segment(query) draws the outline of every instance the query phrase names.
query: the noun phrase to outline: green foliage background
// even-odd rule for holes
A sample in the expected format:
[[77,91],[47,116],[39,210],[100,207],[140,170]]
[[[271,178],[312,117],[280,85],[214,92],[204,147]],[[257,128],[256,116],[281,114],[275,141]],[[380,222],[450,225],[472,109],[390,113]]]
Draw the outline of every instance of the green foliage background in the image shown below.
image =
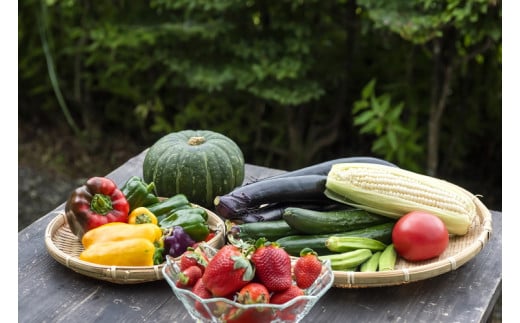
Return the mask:
[[492,0],[338,1],[308,1],[160,0],[140,1],[28,0],[19,3],[19,117],[21,121],[37,118],[44,122],[67,125],[93,149],[98,149],[105,135],[126,133],[145,148],[167,133],[187,129],[209,129],[223,133],[237,142],[250,163],[285,169],[294,169],[325,160],[347,156],[371,155],[390,160],[406,168],[435,175],[458,183],[475,193],[490,197],[489,203],[501,210],[501,2]]

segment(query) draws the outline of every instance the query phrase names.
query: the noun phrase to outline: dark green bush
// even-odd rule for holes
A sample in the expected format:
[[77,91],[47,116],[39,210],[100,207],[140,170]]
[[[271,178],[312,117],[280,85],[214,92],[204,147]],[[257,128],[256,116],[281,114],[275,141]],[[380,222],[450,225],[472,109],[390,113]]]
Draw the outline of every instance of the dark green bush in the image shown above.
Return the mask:
[[[261,1],[187,1],[160,0],[144,1],[30,1],[19,2],[19,115],[21,122],[35,118],[47,123],[66,124],[80,137],[97,143],[107,131],[128,134],[145,147],[166,133],[189,128],[210,129],[226,134],[241,146],[249,163],[292,169],[339,156],[372,155],[389,159],[404,167],[457,181],[477,193],[502,195],[494,191],[501,187],[501,2],[478,0],[461,2],[453,0],[441,1],[279,1],[268,3]],[[363,96],[363,89],[372,80],[377,80],[371,94]],[[363,104],[364,118],[352,108]],[[367,117],[379,110],[377,119]]]

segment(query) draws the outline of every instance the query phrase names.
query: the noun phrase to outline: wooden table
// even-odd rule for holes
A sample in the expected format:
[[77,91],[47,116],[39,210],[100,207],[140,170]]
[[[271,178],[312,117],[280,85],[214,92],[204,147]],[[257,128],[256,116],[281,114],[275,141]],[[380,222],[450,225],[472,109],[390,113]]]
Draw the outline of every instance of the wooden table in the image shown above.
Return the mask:
[[[111,283],[83,276],[60,264],[50,256],[45,247],[44,236],[46,226],[64,207],[64,203],[18,233],[18,310],[19,322],[186,322],[192,321],[184,307],[174,295],[169,285],[163,280],[148,283],[125,285]],[[492,211],[493,232],[490,240],[476,257],[456,270],[430,279],[399,286],[356,289],[331,288],[315,306],[303,322],[454,322],[486,322],[502,290],[502,212]],[[146,150],[106,176],[122,186],[130,175],[142,176],[142,164]],[[284,171],[246,164],[246,182],[280,173]]]

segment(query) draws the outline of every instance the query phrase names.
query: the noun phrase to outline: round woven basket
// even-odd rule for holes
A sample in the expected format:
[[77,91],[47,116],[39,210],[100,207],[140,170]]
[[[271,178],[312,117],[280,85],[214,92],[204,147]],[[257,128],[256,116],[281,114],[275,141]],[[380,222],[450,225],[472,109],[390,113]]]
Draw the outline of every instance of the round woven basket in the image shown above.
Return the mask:
[[[45,232],[45,241],[46,247],[49,253],[55,260],[76,272],[86,276],[115,283],[124,284],[130,284],[147,282],[163,279],[162,268],[165,264],[150,266],[113,266],[99,265],[83,261],[79,259],[79,255],[84,249],[79,239],[70,230],[64,213],[59,213],[48,225]],[[219,250],[224,243],[225,224],[216,214],[206,209],[208,216],[208,224],[215,235],[207,244]]]
[[431,278],[456,269],[462,266],[478,254],[490,239],[492,231],[492,220],[491,213],[477,197],[470,193],[464,190],[464,192],[472,197],[477,209],[477,214],[467,234],[462,236],[450,236],[448,247],[440,256],[426,261],[416,262],[410,262],[398,257],[394,270],[379,272],[360,272],[334,271],[335,278],[333,286],[343,288],[381,287],[381,286],[400,285],[412,282]]

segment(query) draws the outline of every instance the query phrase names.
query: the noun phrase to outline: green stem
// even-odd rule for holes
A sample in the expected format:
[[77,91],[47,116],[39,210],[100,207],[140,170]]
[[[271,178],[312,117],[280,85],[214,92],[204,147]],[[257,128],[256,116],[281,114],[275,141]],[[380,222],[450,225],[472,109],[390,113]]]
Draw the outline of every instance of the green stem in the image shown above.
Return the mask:
[[112,204],[112,202],[109,196],[102,194],[95,194],[92,199],[91,202],[90,206],[91,210],[99,214],[105,215],[113,209]]

